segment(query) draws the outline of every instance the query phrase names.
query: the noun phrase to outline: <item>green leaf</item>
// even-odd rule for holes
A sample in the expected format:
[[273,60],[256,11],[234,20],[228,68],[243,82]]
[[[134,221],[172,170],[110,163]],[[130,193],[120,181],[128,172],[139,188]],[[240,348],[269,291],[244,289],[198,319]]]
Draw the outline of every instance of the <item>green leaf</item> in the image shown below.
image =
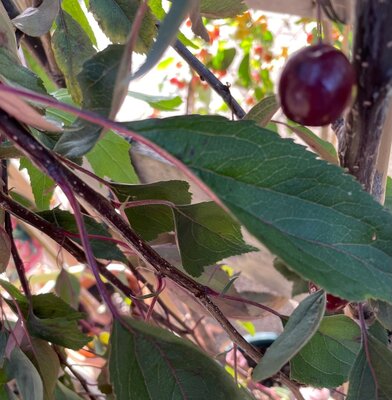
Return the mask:
[[[83,98],[83,108],[97,113],[104,116],[108,115],[110,111],[112,100],[112,96],[120,60],[123,52],[123,46],[117,45],[111,45],[101,52],[97,53],[83,64],[83,68],[77,77]],[[81,119],[78,119],[72,128],[64,133],[56,145],[55,150],[70,158],[80,157],[92,149],[98,140],[103,129],[101,127]]]
[[247,89],[250,85],[251,81],[250,70],[250,54],[246,53],[241,62],[238,71],[239,83]]
[[304,384],[316,387],[337,387],[347,381],[350,372],[360,348],[360,328],[353,320],[343,315],[330,316],[323,319],[317,332],[312,338],[290,362],[290,378]]
[[114,322],[110,343],[109,372],[117,400],[179,400],[192,399],[215,400],[241,400],[250,399],[250,395],[238,389],[234,382],[221,366],[189,342],[159,328],[137,321],[128,319],[123,322],[127,324],[128,329],[117,321]]
[[273,116],[278,110],[280,106],[279,105],[276,96],[272,95],[264,98],[251,109],[246,115],[244,119],[248,120],[252,120],[262,127],[265,127],[269,123]]
[[234,17],[241,14],[247,10],[247,8],[243,1],[244,0],[201,0],[200,5],[200,12],[205,16],[209,18],[229,18]]
[[278,258],[275,258],[273,264],[275,268],[279,272],[289,281],[293,282],[292,293],[292,297],[303,293],[307,293],[309,290],[309,282],[303,279],[296,273],[291,270],[283,261]]
[[141,93],[130,91],[128,91],[128,95],[136,99],[144,101],[148,103],[152,108],[163,111],[174,111],[182,104],[182,100],[180,96],[172,97],[156,96],[152,95],[148,95]]
[[8,377],[16,380],[18,389],[24,400],[42,400],[44,395],[42,381],[38,372],[32,363],[19,347],[15,347],[12,352],[8,364],[6,365],[6,369]]
[[36,76],[33,72],[19,64],[19,60],[15,56],[15,55],[6,48],[0,46],[0,79],[4,82],[14,86],[19,86],[41,94],[47,94],[45,88],[41,79]]
[[56,280],[55,289],[56,294],[63,300],[74,308],[78,308],[79,303],[80,285],[78,278],[68,272],[63,268],[62,268]]
[[324,291],[319,291],[310,295],[304,300],[298,306],[290,317],[283,332],[267,350],[260,362],[255,368],[252,376],[254,380],[261,381],[274,375],[309,342],[312,337],[316,332],[319,326],[324,314],[326,302],[326,297]]
[[[36,295],[31,296],[32,305],[32,309],[30,309],[28,300],[19,294],[16,298],[20,309],[27,320],[27,326],[29,333],[33,336],[70,349],[78,350],[91,340],[78,329],[77,322],[84,315],[71,307],[60,298],[51,293],[46,294]],[[6,300],[11,309],[17,312],[13,301]],[[2,280],[1,285],[7,287]]]
[[235,48],[231,48],[225,49],[219,49],[218,50],[214,57],[213,57],[209,66],[210,66],[214,69],[219,71],[223,71],[227,70],[233,61],[235,57],[236,53],[236,49]]
[[0,286],[14,299],[18,301],[25,301],[25,298],[17,288],[9,282],[4,280],[0,279]]
[[[61,210],[57,208],[49,211],[45,211],[38,213],[42,218],[71,233],[78,234],[78,229],[75,220],[72,214],[66,211]],[[115,260],[124,262],[125,258],[122,252],[117,247],[114,242],[97,239],[91,239],[90,242],[94,255],[98,258],[109,260]],[[84,215],[84,221],[88,234],[101,236],[111,238],[111,237],[104,225],[97,222],[92,218]],[[80,243],[80,239],[73,239],[76,241]]]
[[55,399],[58,400],[83,400],[83,398],[82,398],[73,391],[59,381],[58,381],[56,386],[55,395]]
[[178,33],[180,26],[195,5],[194,0],[172,0],[172,5],[165,18],[162,22],[159,29],[158,35],[147,55],[147,57],[144,63],[129,79],[135,79],[142,76],[147,73],[150,69],[156,65],[168,47],[172,44]]
[[35,8],[33,7],[29,7],[26,9],[19,15],[12,20],[13,24],[20,30],[29,36],[38,37],[48,33],[54,21],[59,12],[60,8],[60,0],[43,0],[39,7]]
[[61,10],[56,21],[57,27],[52,37],[52,45],[54,54],[57,62],[66,79],[67,87],[73,99],[77,104],[81,104],[84,97],[78,81],[78,75],[82,69],[84,62],[92,57],[96,52],[88,35],[76,21],[66,12]]
[[392,397],[392,381],[390,376],[390,372],[392,367],[392,353],[388,346],[382,343],[369,334],[368,339],[368,352],[370,359],[368,359],[364,348],[362,347],[358,355],[350,375],[350,382],[347,400],[357,400],[361,399],[372,400],[390,400]]
[[201,276],[204,267],[231,256],[253,251],[257,251],[257,249],[246,244],[243,240],[240,225],[228,214],[214,202],[207,202],[192,205],[182,206],[178,206],[173,209],[176,225],[177,239],[184,269],[190,274],[194,276]]
[[[112,188],[121,202],[128,202],[140,200],[164,200],[176,204],[189,204],[191,201],[191,194],[189,191],[189,184],[184,181],[164,181],[141,185],[131,185],[111,184]],[[151,205],[147,206],[132,207],[124,210],[133,228],[139,234],[146,240],[153,240],[160,233],[174,231],[173,213],[170,208],[164,205]]]
[[30,338],[34,350],[26,353],[40,374],[43,384],[44,400],[52,400],[58,379],[58,375],[60,370],[60,364],[58,356],[50,345],[45,341],[35,338]]
[[388,176],[387,179],[386,187],[385,200],[384,206],[391,211],[392,211],[392,178]]
[[18,56],[17,41],[16,43],[15,31],[7,12],[4,7],[2,2],[0,2],[0,34],[2,38],[2,44],[1,48],[6,49],[11,53],[13,57],[17,58]]
[[98,141],[94,147],[86,156],[96,175],[102,178],[109,178],[114,181],[126,183],[137,183],[138,179],[131,163],[130,154],[129,155],[130,146],[129,142],[112,131],[109,131],[102,139]]
[[37,210],[45,210],[49,209],[50,205],[50,201],[53,195],[55,187],[55,182],[49,177],[34,166],[25,156],[20,159],[20,170],[26,169],[30,178],[31,188],[33,192],[34,197]]
[[28,330],[31,335],[70,349],[77,350],[81,348],[88,343],[91,339],[79,331],[76,321],[67,319],[66,316],[55,318],[40,319],[31,314],[28,316]]
[[384,328],[389,330],[392,331],[392,305],[389,303],[378,300],[371,300],[370,304],[374,310],[377,320],[381,323]]
[[[33,295],[31,299],[32,303],[32,309],[36,317],[44,319],[51,319],[60,318],[64,317],[71,321],[76,321],[82,318],[83,314],[76,310],[66,303],[59,297],[51,293],[44,293],[46,294]],[[22,296],[22,298],[17,298],[17,301],[22,312],[24,316],[28,316],[29,310],[29,303],[26,297]]]
[[165,181],[143,184],[130,185],[118,183],[112,183],[111,186],[118,198],[121,202],[143,200],[165,200],[178,205],[190,204],[193,195],[189,191],[189,183],[185,181],[175,180],[170,181]]
[[83,29],[88,36],[91,42],[97,47],[97,43],[94,32],[85,14],[80,5],[79,1],[75,0],[62,0],[61,5],[62,9],[68,13]]
[[126,125],[163,148],[179,159],[217,194],[223,202],[246,228],[297,273],[333,294],[352,301],[374,298],[392,302],[392,242],[392,214],[381,207],[355,180],[340,168],[317,159],[315,155],[290,140],[280,138],[274,133],[259,127],[252,121],[229,121],[220,117],[186,116],[164,119],[133,122]]
[[279,122],[280,125],[283,125],[293,132],[301,139],[317,154],[324,160],[329,162],[333,164],[339,164],[339,159],[335,147],[330,143],[320,138],[309,129],[303,126],[294,123],[286,124],[282,122]]
[[[102,30],[113,43],[125,44],[138,8],[140,4],[140,0],[90,0],[89,9],[93,14]],[[141,27],[139,37],[134,51],[145,53],[151,46],[156,33],[155,21],[149,9],[144,17]]]
[[57,87],[52,78],[43,67],[39,62],[29,51],[26,47],[22,45],[23,55],[25,59],[28,69],[39,77],[42,81],[45,88],[46,92],[50,93],[56,91]]

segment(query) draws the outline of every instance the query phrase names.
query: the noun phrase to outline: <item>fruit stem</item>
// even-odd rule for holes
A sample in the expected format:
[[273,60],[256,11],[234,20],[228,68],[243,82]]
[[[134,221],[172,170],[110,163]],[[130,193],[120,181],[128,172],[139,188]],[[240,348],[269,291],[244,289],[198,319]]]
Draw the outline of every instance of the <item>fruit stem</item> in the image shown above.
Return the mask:
[[322,17],[321,0],[317,0],[316,5],[317,3],[317,34],[318,44],[322,44],[323,41],[322,36],[323,31],[322,26]]

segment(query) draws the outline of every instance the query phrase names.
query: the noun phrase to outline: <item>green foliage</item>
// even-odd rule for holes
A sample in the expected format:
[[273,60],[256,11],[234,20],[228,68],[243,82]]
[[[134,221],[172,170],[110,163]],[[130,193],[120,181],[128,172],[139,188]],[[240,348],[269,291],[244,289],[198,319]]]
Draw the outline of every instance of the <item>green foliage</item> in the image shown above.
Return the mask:
[[134,320],[127,319],[122,322],[116,321],[113,326],[110,347],[109,368],[111,380],[117,400],[140,400],[149,399],[154,400],[171,399],[176,400],[193,398],[217,400],[229,399],[234,400],[244,400],[250,398],[246,393],[238,389],[224,369],[188,341],[181,339],[166,331]]
[[[366,338],[368,350],[367,352],[364,347],[361,348],[350,374],[350,385],[347,400],[369,399],[370,400],[387,400],[391,398],[392,394],[392,383],[390,377],[389,371],[392,366],[392,351],[385,345],[371,335]],[[370,358],[366,354],[368,353]]]
[[131,163],[129,152],[130,150],[130,143],[116,134],[112,131],[109,131],[101,140],[97,142],[93,149],[87,153],[86,157],[96,175],[102,178],[108,178],[116,182],[131,183],[136,183],[138,180]]
[[32,72],[28,69],[20,65],[19,62],[11,52],[4,47],[0,47],[0,76],[1,80],[7,83],[17,86],[21,86],[23,87],[39,93],[46,94],[46,90],[45,89],[42,81]]
[[[111,186],[121,202],[127,202],[149,200],[158,200],[167,201],[174,204],[184,205],[191,203],[191,194],[189,191],[189,183],[182,181],[166,181],[164,182],[156,182],[151,184],[141,185],[134,185],[112,184]],[[153,205],[143,205],[136,207],[125,208],[125,212],[133,228],[146,240],[151,240],[156,238],[158,234],[165,232],[169,232],[174,230],[173,217],[171,209],[166,205],[155,204]]]
[[92,57],[96,53],[90,38],[83,28],[65,11],[61,11],[56,21],[57,26],[52,38],[53,51],[57,62],[65,77],[68,90],[76,104],[80,104],[84,99],[84,95],[80,87],[78,79],[78,73],[82,70],[84,62]]
[[258,123],[261,127],[265,127],[272,118],[274,114],[278,111],[279,107],[280,107],[275,95],[266,97],[262,100],[251,109],[244,118],[244,119],[248,120],[252,120]]
[[[130,31],[138,8],[140,4],[140,0],[90,0],[89,5],[89,9],[95,17],[104,33],[108,36],[112,43],[124,44]],[[140,35],[135,50],[144,53],[148,51],[152,44],[156,33],[155,22],[151,12],[147,11],[140,30]]]
[[19,347],[15,347],[11,353],[9,361],[6,365],[6,373],[9,379],[15,379],[19,391],[23,397],[24,400],[42,400],[44,397],[44,392],[42,380],[37,370],[32,363]]
[[[313,281],[333,294],[352,300],[359,300],[371,297],[392,301],[390,287],[392,281],[387,266],[392,256],[390,242],[392,222],[390,213],[386,211],[361,189],[360,185],[341,169],[316,159],[310,152],[288,140],[281,139],[276,134],[263,129],[248,121],[233,122],[217,117],[186,116],[158,120],[140,121],[126,125],[161,146],[183,162],[213,190],[246,228],[301,276]],[[339,230],[334,227],[339,221]]]
[[[0,228],[0,271],[7,274],[0,282],[4,307],[0,346],[0,399],[78,400],[102,394],[109,400],[251,399],[254,387],[240,367],[236,372],[225,344],[211,338],[217,320],[235,342],[241,343],[228,318],[253,335],[258,333],[252,321],[270,311],[281,316],[285,330],[264,353],[253,373],[253,380],[273,379],[290,364],[290,380],[295,384],[334,388],[349,380],[348,400],[384,400],[392,398],[391,370],[392,358],[387,332],[392,329],[392,253],[391,178],[387,178],[386,210],[374,201],[338,164],[336,148],[304,126],[270,120],[279,108],[272,79],[290,49],[283,47],[278,55],[269,16],[246,11],[251,1],[225,0],[148,0],[146,15],[135,21],[142,0],[42,1],[18,15],[10,2],[0,2],[0,82],[53,98],[42,100],[29,94],[17,100],[14,93],[0,93],[1,159],[20,159],[19,170],[27,170],[35,205],[26,200],[14,162],[2,162],[2,207],[11,212],[13,227]],[[292,296],[308,292],[309,282],[347,300],[365,302],[367,328],[345,315],[325,315],[327,294],[321,290],[306,297],[288,318],[275,312],[287,303],[290,287],[281,275],[293,283]],[[137,135],[131,139],[97,124],[97,116],[114,119],[127,94],[150,105],[156,117],[185,110],[187,115],[123,123]],[[98,379],[82,387],[87,393],[79,394],[78,374],[72,368],[72,358],[65,349],[73,349],[102,370]],[[82,241],[75,219],[80,208],[70,209],[63,195],[73,204],[67,184],[74,185],[73,172],[86,182],[75,190],[93,254]],[[230,116],[231,92],[250,109],[240,122],[216,116],[188,115],[223,113]],[[196,52],[180,61],[174,53],[156,67],[163,54],[177,39]],[[249,245],[255,237],[275,255],[274,270],[269,270],[271,261],[263,250],[254,256],[245,254],[259,249]],[[150,78],[143,76],[155,68],[161,75],[158,91],[146,93]],[[279,136],[278,123],[302,140],[311,151]],[[209,82],[207,71],[188,72],[198,60],[228,87]],[[104,286],[94,280],[92,256],[106,268]],[[62,249],[61,233],[70,246],[86,251],[76,261]],[[100,52],[101,45],[90,18],[94,17],[111,44]],[[28,142],[31,133],[52,156],[40,160],[34,152],[42,149]],[[153,142],[162,150],[131,147],[133,139]],[[63,132],[48,133],[45,117],[64,127]],[[53,99],[83,109],[74,115],[54,103]],[[297,24],[315,36],[314,22],[303,18]],[[134,44],[127,41],[136,21],[142,24]],[[346,34],[343,26],[331,26],[332,38]],[[210,89],[221,90],[225,105],[216,100]],[[288,388],[271,389],[284,399]],[[31,269],[23,271],[15,251]],[[31,128],[22,113],[34,114]],[[181,161],[171,165],[167,152]],[[12,229],[15,242],[10,266]],[[242,343],[248,362],[252,352]],[[15,128],[18,110],[22,124]],[[226,357],[211,357],[223,350]],[[203,305],[213,318],[205,318]],[[178,30],[183,23],[187,37]],[[50,223],[42,227],[40,216]],[[69,182],[63,180],[65,167]],[[52,197],[58,207],[51,209]],[[217,264],[224,259],[231,265]],[[117,227],[120,216],[126,219]]]
[[257,250],[253,247],[248,245],[243,241],[239,224],[235,221],[223,210],[213,202],[184,206],[179,206],[173,209],[175,218],[176,230],[183,266],[187,272],[194,276],[198,276],[203,272],[203,267],[214,263],[228,257]]
[[12,20],[13,24],[21,31],[30,36],[36,37],[41,36],[47,33],[50,29],[56,17],[59,12],[60,6],[60,2],[56,1],[48,0],[43,0],[41,4],[36,8],[32,9],[27,8],[24,12],[20,14]]
[[[41,217],[70,233],[77,235],[78,232],[77,226],[74,218],[72,214],[66,211],[61,210],[57,208],[52,210],[45,211],[38,213]],[[124,261],[125,259],[122,253],[112,241],[92,238],[91,241],[91,245],[95,256],[102,259]],[[112,238],[104,225],[96,222],[92,217],[85,216],[84,221],[88,234],[93,235],[97,235],[104,238]],[[80,239],[76,235],[75,240],[79,241]]]
[[207,17],[212,18],[225,18],[237,16],[245,11],[246,7],[243,0],[200,0],[200,9],[201,13]]
[[[84,63],[82,71],[77,76],[77,80],[80,86],[83,100],[82,106],[97,113],[105,116],[109,114],[112,102],[111,97],[115,84],[116,76],[123,50],[123,46],[117,45],[107,46],[105,50],[96,54]],[[69,157],[78,157],[83,155],[92,149],[98,140],[102,131],[102,128],[94,124],[78,119],[73,129],[65,132],[56,145],[55,150]]]
[[316,332],[321,322],[325,310],[326,300],[325,295],[321,290],[310,295],[304,300],[300,304],[293,313],[285,326],[284,331],[272,345],[267,350],[261,361],[255,368],[253,372],[253,379],[259,381],[270,377],[274,375],[294,356],[308,343]]
[[358,325],[351,319],[342,315],[326,317],[322,320],[318,330],[312,338],[290,362],[291,378],[299,382],[316,387],[338,387],[348,380],[348,376],[353,365],[360,348],[360,330]]
[[49,209],[50,203],[55,187],[55,183],[51,178],[44,174],[31,163],[27,158],[23,157],[20,161],[20,170],[24,169],[28,172],[37,210],[45,210]]

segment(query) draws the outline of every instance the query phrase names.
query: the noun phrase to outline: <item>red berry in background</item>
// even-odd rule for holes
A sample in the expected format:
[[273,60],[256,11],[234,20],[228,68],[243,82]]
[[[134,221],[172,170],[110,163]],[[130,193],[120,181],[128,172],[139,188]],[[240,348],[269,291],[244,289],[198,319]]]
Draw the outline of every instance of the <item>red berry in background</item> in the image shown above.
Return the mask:
[[349,61],[343,53],[332,46],[324,44],[320,44],[304,48],[290,57],[281,75],[279,83],[279,94],[282,110],[288,118],[302,125],[317,126],[327,125],[333,122],[340,116],[351,101],[352,90],[355,83],[355,73]]
[[348,301],[340,298],[331,294],[327,294],[326,299],[327,301],[326,306],[326,310],[331,313],[335,313],[340,311],[344,309],[344,308],[348,303]]
[[[326,299],[326,311],[329,313],[336,313],[343,310],[344,308],[349,302],[346,300],[328,293],[327,292]],[[309,285],[309,289],[310,293],[314,293],[320,289],[317,285],[310,281]]]

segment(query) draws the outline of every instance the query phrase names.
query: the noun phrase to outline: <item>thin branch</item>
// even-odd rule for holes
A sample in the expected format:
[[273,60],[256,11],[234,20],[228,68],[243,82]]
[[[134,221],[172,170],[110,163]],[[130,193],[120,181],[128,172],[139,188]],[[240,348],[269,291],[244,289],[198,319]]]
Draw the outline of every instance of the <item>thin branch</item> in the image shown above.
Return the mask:
[[159,275],[157,278],[158,280],[158,284],[156,289],[155,294],[150,305],[149,309],[145,318],[145,321],[149,321],[153,312],[154,308],[156,304],[160,294],[162,293],[166,286],[165,281],[163,277]]
[[[58,161],[53,153],[45,148],[21,125],[14,119],[3,113],[0,118],[0,128],[15,145],[39,168],[52,177],[59,185],[76,194],[96,210],[133,248],[140,258],[152,266],[159,274],[163,274],[194,295],[198,300],[219,323],[233,341],[241,348],[256,362],[260,361],[261,355],[258,350],[248,343],[226,317],[219,308],[210,298],[206,287],[198,283],[179,270],[164,259],[135,233],[129,225],[115,210],[107,199],[95,191]],[[95,260],[91,259],[91,266],[96,267]],[[64,181],[68,183],[69,187],[64,185]]]
[[85,391],[87,396],[92,400],[95,400],[95,395],[91,394],[89,388],[89,384],[68,362],[66,358],[62,353],[60,349],[59,350],[56,346],[52,346],[55,351],[59,359],[61,364],[69,369],[70,371],[79,382]]
[[[9,213],[5,211],[4,218],[4,223],[5,229],[9,237],[10,242],[11,246],[11,253],[15,266],[17,273],[25,295],[29,298],[31,297],[31,293],[27,278],[26,279],[25,269],[23,261],[20,256],[14,239],[11,218]],[[7,195],[8,193],[8,164],[7,160],[1,160],[2,172],[2,188],[1,192]]]
[[206,81],[210,86],[224,101],[228,105],[232,112],[238,119],[242,119],[246,114],[246,113],[232,95],[231,95],[229,87],[225,85],[202,63],[178,40],[177,40],[173,46],[174,50],[189,64],[191,68],[197,72],[202,80]]
[[83,110],[68,104],[60,102],[53,98],[30,91],[26,89],[8,86],[2,83],[0,86],[0,91],[15,94],[30,100],[56,108],[56,109],[68,112],[80,117],[85,120],[101,126],[101,127],[114,130],[126,137],[132,139],[149,147],[162,157],[171,163],[181,171],[182,171],[185,176],[193,182],[215,202],[227,211],[227,208],[215,193],[211,191],[207,185],[193,174],[190,171],[182,162],[154,143],[140,135],[126,128],[121,124],[113,121],[91,111]]
[[366,321],[365,321],[363,305],[362,303],[358,303],[358,311],[361,333],[362,345],[364,349],[366,357],[372,377],[373,377],[375,388],[375,392],[378,393],[378,382],[377,375],[373,367],[371,360],[369,345],[368,340],[368,335]]

